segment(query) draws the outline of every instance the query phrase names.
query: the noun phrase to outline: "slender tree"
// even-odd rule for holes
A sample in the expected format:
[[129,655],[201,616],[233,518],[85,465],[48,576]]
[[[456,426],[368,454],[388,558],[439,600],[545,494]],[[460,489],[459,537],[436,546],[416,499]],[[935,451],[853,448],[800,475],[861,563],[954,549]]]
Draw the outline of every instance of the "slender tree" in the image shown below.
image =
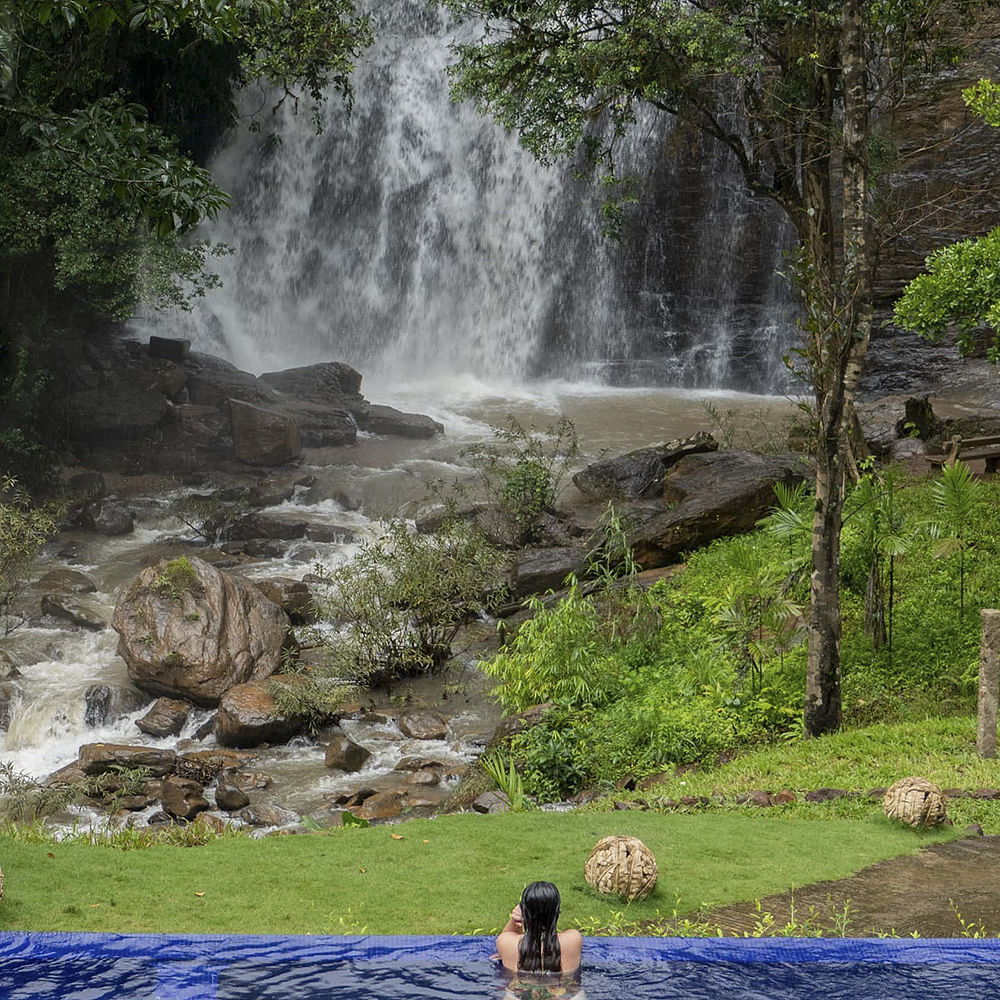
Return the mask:
[[840,667],[839,547],[846,474],[852,464],[849,430],[872,323],[873,228],[877,222],[869,150],[874,130],[888,131],[893,107],[920,74],[933,68],[936,49],[958,13],[985,6],[920,0],[817,2],[713,0],[640,0],[622,5],[592,0],[442,0],[457,15],[477,19],[483,28],[478,42],[458,47],[453,90],[519,133],[523,144],[544,160],[576,155],[582,147],[611,165],[616,140],[624,134],[642,103],[666,111],[725,145],[736,158],[750,192],[777,202],[799,236],[794,273],[803,299],[802,352],[814,399],[815,505],[813,515],[811,594],[804,727],[807,736],[836,730],[841,722]]

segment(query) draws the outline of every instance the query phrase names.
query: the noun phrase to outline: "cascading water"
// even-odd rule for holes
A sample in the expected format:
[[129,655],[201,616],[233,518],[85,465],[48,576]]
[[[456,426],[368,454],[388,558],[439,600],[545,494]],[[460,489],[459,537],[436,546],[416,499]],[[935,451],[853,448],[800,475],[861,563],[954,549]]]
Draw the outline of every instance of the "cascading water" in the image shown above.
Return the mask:
[[[377,46],[360,60],[354,78],[356,105],[349,119],[336,96],[330,100],[324,134],[315,136],[306,114],[278,113],[279,145],[242,131],[217,157],[212,169],[233,197],[233,208],[205,234],[234,248],[218,267],[224,283],[189,314],[147,317],[141,331],[180,336],[253,372],[338,359],[387,384],[429,373],[470,373],[486,381],[510,381],[533,376],[616,383],[772,390],[781,386],[781,349],[790,339],[787,291],[777,273],[788,236],[775,210],[746,197],[727,152],[713,145],[702,148],[664,115],[642,114],[622,149],[618,167],[641,178],[639,203],[629,211],[620,243],[602,237],[599,186],[575,178],[573,166],[543,167],[491,120],[449,100],[446,72],[455,25],[419,0],[376,8]],[[268,103],[267,95],[248,91],[247,104]]]

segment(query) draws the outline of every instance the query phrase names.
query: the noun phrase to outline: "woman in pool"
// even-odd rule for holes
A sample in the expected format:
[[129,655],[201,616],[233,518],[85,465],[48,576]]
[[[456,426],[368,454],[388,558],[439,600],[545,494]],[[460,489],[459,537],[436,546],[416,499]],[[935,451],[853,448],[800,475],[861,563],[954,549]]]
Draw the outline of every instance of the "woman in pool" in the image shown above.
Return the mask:
[[515,906],[507,923],[496,940],[497,952],[504,967],[512,972],[569,974],[578,969],[581,959],[582,937],[576,929],[557,932],[557,923],[560,910],[560,896],[556,886],[548,882],[533,882],[524,889],[519,906]]

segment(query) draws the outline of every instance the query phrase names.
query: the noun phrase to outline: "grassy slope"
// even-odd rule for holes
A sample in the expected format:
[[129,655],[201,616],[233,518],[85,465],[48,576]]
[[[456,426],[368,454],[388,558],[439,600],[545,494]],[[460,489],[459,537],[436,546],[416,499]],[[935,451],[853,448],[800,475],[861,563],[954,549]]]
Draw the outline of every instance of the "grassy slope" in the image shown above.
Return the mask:
[[487,817],[465,814],[392,826],[258,840],[227,838],[197,848],[159,847],[131,851],[73,843],[32,845],[0,837],[0,857],[7,880],[7,893],[0,905],[0,927],[6,929],[197,933],[460,933],[498,929],[526,882],[541,877],[558,883],[564,895],[563,924],[607,924],[623,903],[599,897],[584,883],[583,864],[596,840],[612,832],[638,836],[655,852],[660,868],[659,886],[649,899],[629,907],[628,919],[637,920],[691,911],[702,905],[754,898],[792,886],[845,876],[878,860],[914,851],[924,844],[953,837],[951,830],[915,834],[876,815],[854,820],[717,814],[593,813],[558,814],[539,812]]

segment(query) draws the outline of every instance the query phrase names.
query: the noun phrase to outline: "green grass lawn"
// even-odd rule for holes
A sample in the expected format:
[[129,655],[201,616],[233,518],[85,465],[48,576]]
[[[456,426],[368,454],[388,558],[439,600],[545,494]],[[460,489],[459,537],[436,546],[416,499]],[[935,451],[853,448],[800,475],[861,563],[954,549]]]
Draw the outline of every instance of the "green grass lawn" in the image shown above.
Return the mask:
[[608,926],[625,906],[620,900],[602,898],[586,885],[582,867],[595,841],[611,833],[641,837],[658,858],[659,883],[651,898],[628,906],[626,919],[633,921],[693,912],[705,905],[753,899],[791,887],[849,875],[870,864],[955,836],[953,828],[917,833],[874,814],[857,819],[754,816],[721,813],[663,814],[630,811],[614,813],[524,813],[490,816],[463,814],[396,825],[256,840],[240,837],[221,838],[198,848],[160,846],[131,850],[79,843],[32,843],[0,836],[0,862],[6,877],[6,894],[0,905],[0,925],[3,929],[189,933],[466,933],[498,930],[526,883],[539,878],[557,882],[563,894],[563,925]]

